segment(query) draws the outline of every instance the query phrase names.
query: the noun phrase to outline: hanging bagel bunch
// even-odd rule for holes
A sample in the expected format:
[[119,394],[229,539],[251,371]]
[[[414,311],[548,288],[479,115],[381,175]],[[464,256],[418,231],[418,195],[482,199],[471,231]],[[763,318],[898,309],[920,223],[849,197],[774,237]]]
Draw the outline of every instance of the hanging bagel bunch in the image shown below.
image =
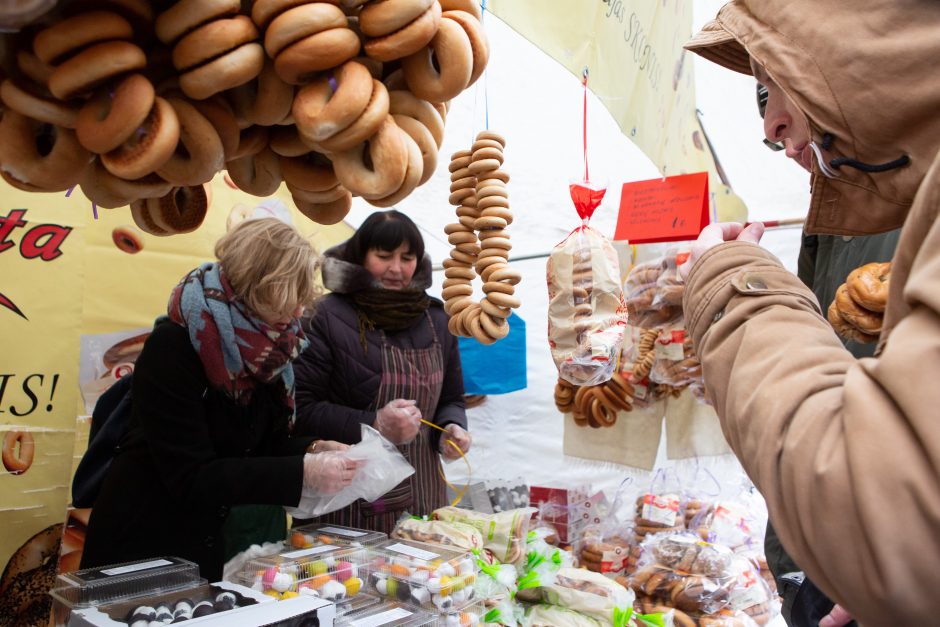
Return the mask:
[[[445,310],[450,317],[449,330],[455,336],[472,337],[487,346],[509,335],[509,326],[507,320],[513,309],[522,305],[515,293],[515,287],[521,279],[521,274],[507,264],[512,246],[507,228],[514,218],[509,208],[508,189],[509,176],[503,169],[505,140],[498,134],[487,130],[479,133],[470,150],[455,151],[450,164],[451,182],[449,202],[456,207],[458,222],[446,225],[445,232],[453,248],[448,259],[443,262],[445,273],[442,295]],[[473,300],[473,279],[478,276],[483,280],[484,297],[479,303]]]
[[77,186],[98,206],[111,209],[130,205],[135,223],[147,233],[160,236],[193,231],[204,221],[209,203],[205,185],[223,168],[233,186],[256,196],[273,195],[283,181],[300,211],[314,222],[333,225],[348,214],[354,194],[379,207],[393,206],[430,178],[436,167],[449,102],[477,80],[487,65],[489,52],[478,5],[472,0],[182,0],[170,3],[141,0],[78,0],[9,38],[0,94],[5,109],[0,128],[0,175],[12,186],[31,192],[61,192]]

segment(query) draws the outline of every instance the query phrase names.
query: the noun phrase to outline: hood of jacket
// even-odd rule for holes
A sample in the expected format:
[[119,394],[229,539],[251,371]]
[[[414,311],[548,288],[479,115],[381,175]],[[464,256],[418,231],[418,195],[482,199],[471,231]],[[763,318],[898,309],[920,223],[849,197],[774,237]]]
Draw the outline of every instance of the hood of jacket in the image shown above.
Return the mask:
[[897,0],[890,2],[871,0],[732,0],[684,47],[724,67],[750,75],[750,58],[761,64],[768,74],[805,114],[816,143],[822,146],[826,133],[834,138],[828,150],[830,163],[843,157],[870,164],[886,164],[906,154],[909,164],[879,172],[866,172],[844,164],[835,168],[836,178],[827,178],[813,160],[811,201],[805,231],[841,235],[869,235],[901,227],[920,184],[940,147],[940,74],[934,65],[940,57],[940,3],[935,0]]

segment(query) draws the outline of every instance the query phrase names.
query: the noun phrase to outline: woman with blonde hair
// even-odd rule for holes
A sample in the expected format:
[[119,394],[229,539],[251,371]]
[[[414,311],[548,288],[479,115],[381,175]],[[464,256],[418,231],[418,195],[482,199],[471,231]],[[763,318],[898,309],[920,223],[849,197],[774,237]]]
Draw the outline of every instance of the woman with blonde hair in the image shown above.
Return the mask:
[[[341,454],[347,445],[289,436],[295,418],[293,362],[307,344],[297,317],[315,298],[318,258],[310,243],[288,225],[274,218],[242,221],[216,244],[218,262],[203,264],[186,275],[170,294],[167,315],[159,318],[137,361],[132,384],[133,405],[130,423],[104,481],[90,518],[82,568],[169,555],[181,556],[199,564],[202,576],[212,581],[220,580],[225,556],[248,546],[226,547],[224,527],[233,507],[247,505],[296,506],[305,487],[327,493],[336,492],[352,482],[358,465]],[[281,510],[281,534],[287,527]]]

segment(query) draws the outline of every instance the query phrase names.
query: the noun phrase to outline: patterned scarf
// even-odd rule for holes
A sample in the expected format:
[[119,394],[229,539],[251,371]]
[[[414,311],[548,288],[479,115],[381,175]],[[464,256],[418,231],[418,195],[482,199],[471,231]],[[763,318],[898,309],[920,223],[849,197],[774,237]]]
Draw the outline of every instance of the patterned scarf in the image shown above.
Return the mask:
[[284,402],[291,412],[291,425],[295,414],[294,401],[294,374],[291,362],[306,348],[308,341],[304,336],[298,320],[294,320],[283,330],[278,330],[251,313],[242,301],[237,298],[218,263],[206,263],[192,271],[173,289],[168,304],[168,318],[187,329],[192,345],[199,355],[210,384],[240,404],[247,405],[257,383],[268,383],[280,376],[283,383]]

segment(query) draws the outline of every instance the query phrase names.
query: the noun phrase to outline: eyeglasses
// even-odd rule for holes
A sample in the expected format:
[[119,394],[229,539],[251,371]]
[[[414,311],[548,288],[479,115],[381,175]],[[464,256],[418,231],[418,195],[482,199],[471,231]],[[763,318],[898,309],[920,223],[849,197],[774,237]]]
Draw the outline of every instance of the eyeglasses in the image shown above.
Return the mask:
[[[762,120],[765,115],[769,94],[766,86],[757,82],[756,87],[757,105],[759,114]],[[768,148],[775,152],[781,151],[785,149],[785,145],[781,142],[773,142],[765,138],[763,142]]]

